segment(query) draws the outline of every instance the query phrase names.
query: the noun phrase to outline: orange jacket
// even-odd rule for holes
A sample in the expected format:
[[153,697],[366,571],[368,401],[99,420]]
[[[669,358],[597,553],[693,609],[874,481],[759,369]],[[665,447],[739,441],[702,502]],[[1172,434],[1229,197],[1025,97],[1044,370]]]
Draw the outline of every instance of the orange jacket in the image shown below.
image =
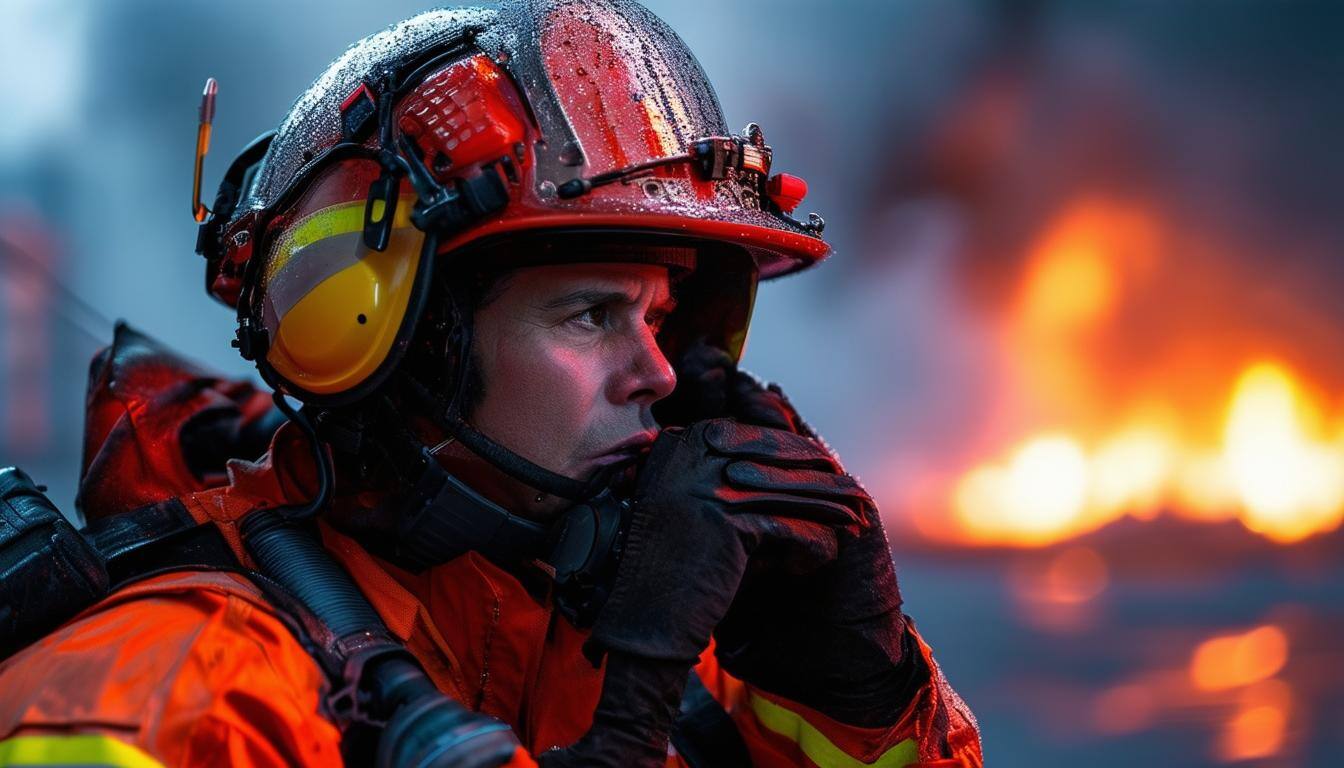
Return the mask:
[[[320,708],[329,683],[256,588],[242,576],[214,572],[164,574],[126,587],[0,665],[0,766],[84,763],[132,766],[198,766],[339,765],[340,734]],[[586,635],[555,613],[546,594],[531,594],[517,578],[473,553],[415,575],[378,559],[346,535],[322,525],[323,543],[350,572],[390,629],[415,654],[438,687],[463,704],[509,723],[530,755],[571,743],[587,730],[601,689],[602,670],[591,666],[580,651]],[[696,671],[736,722],[756,766],[981,766],[979,736],[971,714],[947,684],[922,639],[918,644],[933,675],[895,726],[873,729],[851,727],[732,678],[718,667],[711,649],[703,655]],[[245,564],[252,564],[239,544],[235,523],[249,511],[310,497],[308,451],[297,429],[281,428],[269,453],[257,462],[230,461],[227,484],[189,493],[200,482],[187,473],[176,478],[185,487],[181,499],[197,520],[215,522]],[[128,408],[109,433],[137,426],[135,408]],[[521,750],[514,765],[535,765]],[[942,761],[946,745],[956,759]],[[685,765],[672,754],[668,766]]]

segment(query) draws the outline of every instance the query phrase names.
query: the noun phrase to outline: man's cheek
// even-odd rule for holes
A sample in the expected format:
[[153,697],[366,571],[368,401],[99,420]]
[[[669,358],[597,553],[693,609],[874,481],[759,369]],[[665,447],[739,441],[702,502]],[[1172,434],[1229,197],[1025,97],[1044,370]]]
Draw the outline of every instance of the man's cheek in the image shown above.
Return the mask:
[[528,425],[532,443],[552,457],[559,459],[560,447],[573,444],[583,432],[583,427],[593,400],[591,394],[584,391],[587,387],[581,371],[574,368],[571,360],[540,355],[531,359],[530,364],[513,365],[508,373],[513,388],[517,395],[512,405],[517,415],[527,417],[517,420]]
[[543,423],[549,424],[552,438],[560,444],[553,446],[554,454],[560,460],[575,467],[590,458],[602,448],[614,442],[601,427],[610,407],[603,393],[602,378],[591,375],[593,371],[580,367],[558,367],[539,398],[548,412],[543,417]]
[[556,402],[563,402],[568,408],[586,411],[603,396],[604,373],[607,369],[606,362],[599,356],[579,350],[566,349],[562,350],[549,350],[544,359],[534,361],[530,374],[534,379],[530,384],[530,388]]

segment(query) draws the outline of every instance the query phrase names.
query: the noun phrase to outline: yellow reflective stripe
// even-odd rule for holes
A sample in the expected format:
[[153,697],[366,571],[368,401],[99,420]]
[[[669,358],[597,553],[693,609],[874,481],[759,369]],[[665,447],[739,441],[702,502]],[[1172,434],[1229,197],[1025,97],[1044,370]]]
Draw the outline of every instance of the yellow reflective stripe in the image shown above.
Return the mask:
[[0,767],[17,766],[79,766],[91,768],[163,768],[162,764],[136,747],[109,736],[98,734],[70,734],[66,735],[34,735],[13,737],[0,742]]
[[[277,243],[267,270],[268,282],[286,264],[293,253],[315,242],[334,236],[363,230],[366,201],[358,201],[338,204],[317,210],[287,228]],[[393,229],[411,227],[410,218],[413,206],[417,199],[414,195],[401,195],[393,219]],[[383,212],[384,202],[376,199],[372,212],[374,221],[380,220]]]
[[865,767],[888,768],[899,768],[918,761],[917,745],[913,739],[907,738],[888,749],[873,762],[863,762],[843,751],[800,715],[753,692],[749,694],[750,706],[757,720],[766,728],[795,742],[808,759],[821,768],[858,768]]

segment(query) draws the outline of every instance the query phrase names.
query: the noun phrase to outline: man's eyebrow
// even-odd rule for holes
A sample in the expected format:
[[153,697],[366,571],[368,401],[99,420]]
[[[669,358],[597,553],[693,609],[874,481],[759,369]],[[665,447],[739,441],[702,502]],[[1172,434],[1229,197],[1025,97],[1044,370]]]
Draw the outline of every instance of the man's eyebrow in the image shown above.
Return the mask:
[[549,300],[542,305],[543,309],[552,309],[580,305],[590,306],[615,302],[624,303],[633,303],[636,299],[624,291],[614,290],[578,289],[561,295]]
[[678,304],[678,300],[675,295],[669,294],[665,299],[657,304],[655,308],[660,311],[669,314],[674,311]]

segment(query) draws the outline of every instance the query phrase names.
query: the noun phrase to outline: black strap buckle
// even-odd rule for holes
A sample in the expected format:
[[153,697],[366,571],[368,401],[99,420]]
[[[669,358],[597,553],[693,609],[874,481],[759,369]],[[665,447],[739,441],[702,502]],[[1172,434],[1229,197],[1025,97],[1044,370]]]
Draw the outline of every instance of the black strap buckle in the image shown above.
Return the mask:
[[382,252],[387,248],[394,222],[398,201],[399,177],[385,164],[382,171],[376,180],[370,185],[366,202],[363,225],[363,241],[366,246],[375,251]]

